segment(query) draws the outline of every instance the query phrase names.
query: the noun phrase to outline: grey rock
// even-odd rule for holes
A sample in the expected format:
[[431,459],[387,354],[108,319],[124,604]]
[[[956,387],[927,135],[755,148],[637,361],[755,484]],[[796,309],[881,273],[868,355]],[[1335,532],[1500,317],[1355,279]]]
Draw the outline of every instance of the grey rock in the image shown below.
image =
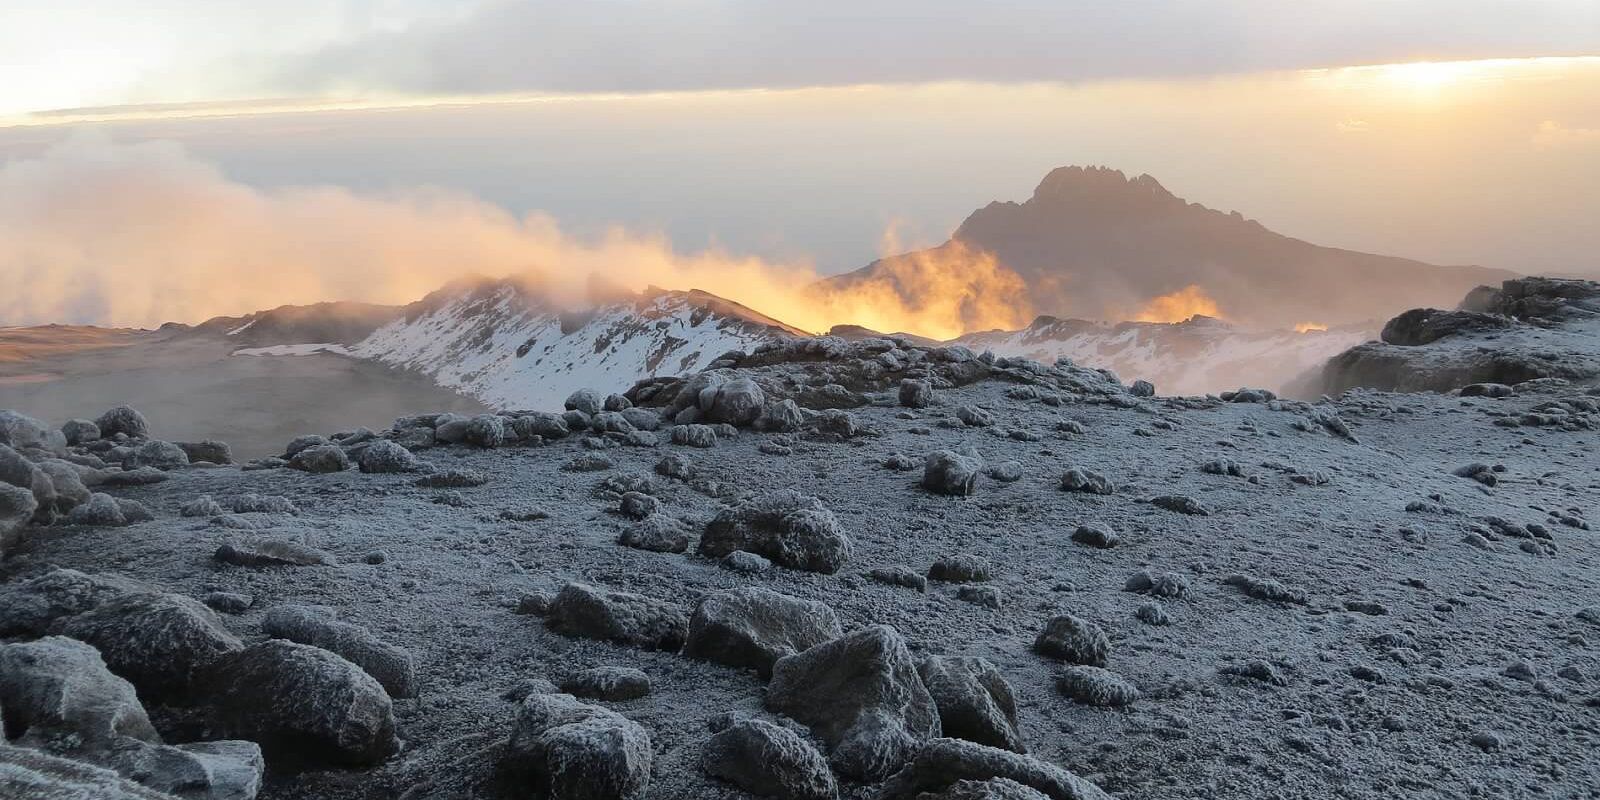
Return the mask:
[[149,426],[144,416],[134,409],[125,405],[115,407],[103,413],[95,422],[101,437],[110,437],[122,434],[134,439],[146,438],[149,434]]
[[998,589],[992,586],[984,585],[963,585],[957,588],[956,597],[961,600],[988,608],[997,610],[1001,608],[1003,604],[1001,595]]
[[1171,617],[1159,603],[1143,603],[1135,609],[1134,615],[1136,619],[1146,624],[1157,626],[1163,626],[1171,623]]
[[114,574],[91,575],[70,569],[55,568],[39,576],[0,587],[0,636],[43,636],[56,620],[86,612],[119,597],[132,593],[149,593],[157,591],[148,585]]
[[233,592],[213,591],[208,593],[202,598],[202,602],[207,606],[218,612],[235,615],[244,613],[253,605],[254,599],[249,595]]
[[507,429],[503,419],[496,414],[480,414],[473,417],[469,422],[463,434],[463,442],[473,446],[483,448],[495,448],[504,444],[507,438]]
[[180,506],[180,515],[186,517],[211,517],[226,514],[227,510],[208,493],[186,502]]
[[995,664],[979,657],[935,655],[924,658],[918,663],[918,672],[938,710],[943,735],[1019,752],[1025,752],[1018,723],[1016,698],[1010,686]]
[[1061,479],[1060,486],[1062,490],[1104,495],[1109,495],[1115,492],[1115,484],[1105,477],[1092,471],[1076,467],[1066,469]]
[[92,494],[89,500],[73,508],[66,519],[69,524],[87,526],[118,527],[152,519],[153,515],[141,504],[135,501],[113,497],[107,494],[97,492]]
[[995,417],[993,413],[980,407],[969,405],[963,405],[957,409],[956,416],[966,425],[972,427],[986,427],[995,424]]
[[1108,637],[1098,626],[1070,614],[1059,614],[1050,619],[1035,641],[1033,650],[1042,655],[1075,664],[1094,666],[1104,666],[1108,655],[1110,644]]
[[1188,596],[1189,582],[1185,576],[1172,572],[1156,572],[1146,569],[1134,573],[1125,582],[1123,589],[1125,591],[1146,594],[1159,598],[1180,599]]
[[1308,594],[1301,588],[1288,586],[1276,580],[1266,579],[1244,574],[1233,574],[1224,580],[1224,584],[1236,587],[1249,596],[1259,599],[1282,603],[1307,604]]
[[590,421],[590,429],[597,433],[614,433],[625,434],[633,431],[634,427],[622,413],[613,411],[604,411],[593,416]]
[[415,472],[421,468],[421,463],[413,453],[405,447],[395,442],[383,439],[369,442],[362,450],[357,459],[358,468],[363,473],[398,473]]
[[61,431],[68,445],[73,446],[84,444],[97,440],[101,438],[101,432],[98,426],[92,421],[84,419],[72,419],[63,424]]
[[226,656],[244,647],[207,606],[186,597],[172,594],[137,593],[113,598],[83,613],[55,621],[50,631],[94,645],[112,671],[133,683],[143,698],[167,699],[182,695],[195,687],[210,668]]
[[83,468],[62,459],[42,459],[36,466],[48,477],[54,490],[54,510],[59,513],[69,512],[72,508],[90,499],[91,493],[83,479]]
[[288,566],[332,565],[336,562],[331,554],[292,540],[263,536],[233,540],[220,545],[214,555],[215,560],[238,566],[253,567]]
[[763,573],[773,568],[773,564],[771,560],[757,554],[742,550],[736,550],[726,555],[718,562],[720,567],[737,573],[752,574]]
[[919,592],[927,592],[927,578],[908,567],[897,565],[892,567],[880,568],[874,568],[867,573],[869,577],[881,583],[915,589]]
[[779,659],[835,639],[842,635],[842,629],[833,609],[820,602],[801,599],[762,588],[749,587],[710,593],[698,603],[690,619],[684,655],[733,667],[754,669],[764,677],[771,675],[772,665]]
[[675,444],[704,448],[714,447],[717,442],[717,434],[711,426],[700,424],[688,424],[686,425],[675,425],[670,432],[671,442]]
[[1062,693],[1076,701],[1088,705],[1106,707],[1118,707],[1128,705],[1138,700],[1141,695],[1137,688],[1114,672],[1099,667],[1083,665],[1073,665],[1063,669],[1057,680],[1057,687]]
[[20,452],[0,443],[0,485],[9,485],[28,490],[33,494],[35,501],[34,521],[49,522],[56,508],[56,490],[53,482],[47,473]]
[[98,485],[107,488],[142,486],[166,481],[169,477],[166,472],[150,467],[142,467],[134,470],[112,471],[102,474]]
[[637,520],[641,520],[651,516],[660,508],[660,501],[651,495],[635,491],[628,491],[621,496],[619,504],[619,512],[623,515]]
[[313,646],[273,638],[227,656],[214,667],[208,693],[213,709],[213,726],[229,736],[258,742],[270,759],[281,757],[291,762],[367,765],[379,763],[398,750],[391,699],[376,680],[340,656]]
[[161,742],[131,683],[111,673],[94,646],[67,637],[51,636],[27,642],[0,644],[0,706],[4,711],[7,731],[24,731],[18,743],[47,742],[60,733],[76,736],[87,745],[105,745],[123,737],[155,744]]
[[683,523],[669,516],[663,515],[652,515],[625,528],[618,536],[617,543],[621,545],[647,551],[669,553],[682,553],[687,550],[689,542],[689,530]]
[[33,748],[10,746],[0,742],[0,797],[36,800],[174,800],[172,795],[154,790],[121,776],[114,771],[76,759],[53,755]]
[[294,455],[287,464],[290,468],[310,473],[320,474],[341,472],[350,468],[350,460],[345,451],[338,445],[317,445],[303,449]]
[[298,514],[298,509],[288,498],[280,495],[263,495],[255,493],[245,493],[233,497],[229,502],[229,506],[234,513],[243,514],[255,513],[278,514]]
[[928,381],[908,378],[901,381],[898,391],[898,400],[901,406],[911,408],[925,408],[932,402],[933,392],[933,385]]
[[993,576],[993,567],[987,560],[973,554],[963,553],[939,557],[930,568],[927,574],[928,580],[954,583],[977,582],[990,580]]
[[654,431],[660,428],[662,423],[659,414],[654,410],[636,407],[628,407],[620,411],[622,418],[634,429],[641,431]]
[[1071,537],[1073,541],[1088,546],[1101,549],[1106,549],[1116,546],[1120,540],[1116,533],[1107,527],[1094,524],[1085,524],[1077,527]]
[[581,698],[609,701],[624,701],[646,697],[651,692],[651,682],[649,676],[641,670],[629,667],[603,666],[582,671],[561,682],[560,691]]
[[4,556],[16,543],[20,538],[20,534],[35,514],[38,506],[37,501],[32,491],[0,482],[0,557]]
[[615,468],[616,464],[611,458],[599,453],[591,453],[572,458],[563,464],[561,468],[563,471],[576,472],[594,472],[607,470]]
[[762,720],[748,719],[733,724],[714,734],[706,743],[702,752],[702,765],[709,775],[726,781],[753,795],[788,800],[832,800],[838,796],[837,784],[825,758],[804,738],[789,729]]
[[927,792],[920,794],[918,800],[1049,800],[1048,796],[1032,788],[1007,778],[992,778],[984,781],[964,780],[957,781],[939,792]]
[[413,485],[422,488],[468,488],[486,485],[490,479],[488,474],[478,470],[461,468],[453,468],[422,475],[413,481]]
[[653,750],[648,734],[636,723],[608,709],[583,703],[567,694],[531,694],[523,700],[501,764],[511,773],[524,776],[535,796],[556,800],[636,800],[648,793]]
[[761,555],[784,567],[828,574],[836,572],[853,554],[853,543],[842,531],[836,517],[816,498],[791,490],[779,490],[754,497],[738,505],[721,510],[705,528],[698,546],[699,555],[718,558],[738,549]]
[[182,450],[189,462],[205,462],[222,465],[233,464],[233,459],[230,446],[224,442],[213,440],[204,440],[196,442],[174,442],[173,444]]
[[892,627],[873,626],[776,661],[765,699],[767,708],[805,723],[829,746],[831,762],[842,775],[869,782],[881,780],[905,765],[926,741],[941,734],[937,708],[923,684],[903,639]]
[[1136,380],[1129,388],[1129,394],[1138,397],[1148,398],[1155,396],[1155,388],[1153,384],[1144,380]]
[[1152,505],[1174,512],[1188,515],[1205,516],[1210,514],[1210,510],[1203,504],[1191,497],[1180,495],[1162,495],[1154,497],[1150,500]]
[[561,415],[548,412],[536,412],[516,417],[513,421],[513,428],[525,441],[536,435],[547,440],[554,440],[566,437],[570,432],[566,419]]
[[336,620],[323,610],[311,606],[283,605],[269,609],[261,623],[263,633],[269,636],[318,647],[338,655],[358,667],[378,681],[390,697],[415,698],[419,690],[416,670],[411,654],[405,650],[381,640],[364,627]]
[[1111,800],[1110,796],[1091,783],[1059,767],[1022,754],[952,738],[935,738],[921,748],[913,760],[881,786],[877,794],[878,800],[918,800],[920,793],[942,791],[961,781],[986,781],[998,778],[1005,778],[1033,789],[1054,800]]
[[563,635],[603,640],[648,650],[676,651],[684,644],[689,622],[678,607],[672,604],[631,593],[605,590],[578,583],[568,583],[558,592],[545,617],[546,625],[552,630]]
[[778,402],[769,402],[762,414],[756,421],[755,427],[761,430],[771,432],[792,432],[800,430],[806,422],[805,414],[793,399],[785,399]]
[[966,496],[974,493],[978,477],[984,465],[980,459],[948,450],[935,450],[925,457],[922,486],[932,492],[940,494]]
[[714,388],[710,404],[705,403],[703,395],[700,405],[706,421],[743,425],[752,424],[763,413],[766,400],[764,392],[756,382],[748,378],[736,378]]
[[599,392],[592,389],[579,389],[567,397],[563,405],[565,409],[579,411],[587,415],[594,415],[604,410],[604,398]]
[[291,459],[300,452],[312,447],[331,444],[327,437],[315,434],[308,434],[294,437],[286,446],[282,458]]

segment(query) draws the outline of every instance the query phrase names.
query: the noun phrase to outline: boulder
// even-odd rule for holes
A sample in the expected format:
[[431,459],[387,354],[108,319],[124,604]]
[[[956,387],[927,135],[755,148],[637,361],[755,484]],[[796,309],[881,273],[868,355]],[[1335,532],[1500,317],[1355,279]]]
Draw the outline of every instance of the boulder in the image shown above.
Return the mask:
[[84,444],[97,440],[101,437],[101,432],[98,426],[93,421],[82,419],[72,419],[63,424],[61,431],[68,445],[73,446]]
[[941,734],[937,708],[920,678],[903,638],[892,628],[882,625],[867,628],[776,661],[765,699],[767,708],[805,723],[830,747],[833,766],[843,775],[867,782],[879,781],[901,768],[927,740]]
[[898,392],[899,405],[910,408],[925,408],[931,404],[933,395],[933,387],[930,381],[924,380],[907,378],[900,381]]
[[1070,614],[1059,614],[1050,619],[1035,641],[1034,650],[1041,655],[1075,664],[1094,666],[1104,666],[1110,648],[1109,637],[1097,626]]
[[943,735],[1018,752],[1026,752],[1018,724],[1016,699],[1010,685],[994,664],[979,657],[934,655],[924,658],[918,663],[918,671],[938,710]]
[[74,507],[67,515],[66,520],[71,525],[118,527],[154,519],[150,511],[140,502],[123,498],[115,498],[108,494],[96,492],[91,495],[88,501]]
[[985,558],[969,553],[961,553],[941,557],[935,561],[928,571],[927,576],[928,580],[954,583],[982,582],[990,580],[993,575],[993,567]]
[[711,426],[700,424],[684,424],[673,426],[670,431],[671,443],[676,444],[704,448],[714,447],[717,442],[717,436],[715,431]]
[[974,494],[983,465],[982,460],[972,456],[964,455],[948,450],[935,450],[925,457],[922,486],[929,491],[939,494],[963,496]]
[[[0,559],[19,541],[21,531],[29,522],[36,512],[38,506],[37,501],[32,491],[0,482]],[[5,612],[0,609],[0,617]]]
[[90,575],[71,569],[55,568],[39,576],[0,587],[0,636],[43,636],[56,620],[84,613],[112,600],[131,593],[155,593],[155,588],[115,574]]
[[170,745],[155,745],[124,740],[108,750],[89,754],[90,758],[147,788],[186,800],[254,800],[261,787],[265,763],[260,747],[252,741],[229,740]]
[[653,751],[649,736],[640,725],[610,710],[581,702],[568,694],[531,694],[523,700],[501,764],[511,775],[524,776],[534,795],[552,800],[636,800],[648,792]]
[[836,518],[817,498],[791,490],[779,490],[754,497],[738,505],[721,510],[706,527],[699,542],[698,551],[700,555],[717,558],[737,550],[753,552],[785,567],[829,574],[836,572],[850,557],[853,551],[853,543],[842,531]]
[[1401,346],[1422,346],[1447,337],[1464,333],[1501,330],[1513,327],[1515,321],[1502,315],[1471,311],[1448,311],[1421,307],[1404,312],[1386,323],[1379,336],[1384,343]]
[[50,632],[83,641],[97,648],[110,670],[134,683],[143,698],[170,699],[188,692],[218,660],[244,647],[207,606],[186,597],[164,593],[132,593],[113,598],[86,612],[57,620]]
[[653,552],[682,553],[687,550],[689,542],[689,531],[681,522],[667,515],[652,515],[641,521],[629,525],[618,536],[617,543],[624,546]]
[[311,446],[301,450],[289,459],[288,466],[293,469],[316,474],[342,472],[350,467],[349,457],[340,446],[329,444]]
[[421,468],[421,463],[411,451],[396,442],[380,439],[367,444],[357,459],[359,470],[363,473],[400,473],[415,472]]
[[111,673],[95,647],[60,635],[27,642],[0,644],[0,708],[4,709],[6,735],[21,743],[45,742],[64,734],[75,736],[85,746],[106,745],[121,737],[152,743],[160,741],[131,683]]
[[59,513],[66,513],[76,506],[89,500],[92,494],[83,481],[83,468],[63,459],[43,459],[36,465],[50,479],[55,496],[54,501],[54,510]]
[[28,490],[33,494],[35,501],[34,520],[47,523],[55,511],[56,491],[53,482],[47,473],[20,452],[6,445],[0,444],[0,483]]
[[575,410],[591,416],[604,410],[604,399],[600,393],[592,389],[579,389],[568,396],[564,402],[564,408],[568,410]]
[[1113,482],[1104,476],[1092,471],[1076,467],[1066,469],[1061,479],[1060,486],[1061,490],[1103,495],[1109,495],[1115,493],[1115,486]]
[[124,405],[112,408],[102,414],[95,422],[101,437],[110,437],[121,434],[134,439],[146,438],[149,434],[149,426],[143,415],[133,408]]
[[230,446],[224,442],[212,440],[204,440],[196,442],[177,442],[173,443],[184,452],[189,462],[207,462],[215,464],[232,464],[233,460]]
[[762,414],[756,421],[755,427],[761,430],[771,432],[797,432],[806,424],[806,415],[793,399],[785,399],[777,402],[769,402]]
[[214,555],[216,560],[237,566],[252,567],[327,565],[335,563],[334,557],[328,553],[293,540],[274,537],[259,536],[232,540],[219,546]]
[[569,434],[569,428],[565,418],[561,415],[549,412],[535,412],[516,417],[512,425],[524,440],[537,436],[547,440],[562,439]]
[[[114,771],[78,760],[50,754],[31,748],[10,746],[0,743],[0,797],[39,800],[174,800],[173,795],[151,789],[119,775]],[[251,800],[248,796],[236,800]]]
[[122,462],[124,469],[136,469],[142,467],[152,467],[163,470],[169,470],[188,465],[190,460],[184,450],[174,443],[161,440],[149,440],[133,450]]
[[603,666],[584,670],[571,676],[561,684],[560,690],[577,697],[610,701],[622,701],[640,698],[649,695],[651,688],[650,677],[640,669],[625,667]]
[[433,433],[433,437],[436,442],[446,444],[457,444],[466,440],[467,433],[471,425],[472,419],[463,415],[453,414],[442,414],[436,421]]
[[546,615],[546,626],[563,635],[603,640],[648,650],[678,651],[687,635],[688,622],[679,608],[672,604],[631,593],[605,590],[579,583],[567,583],[557,594]]
[[755,669],[763,677],[770,677],[773,664],[780,658],[803,651],[842,636],[842,628],[833,610],[824,603],[801,599],[762,588],[749,587],[711,593],[701,600],[690,618],[684,655],[738,668]]
[[336,620],[324,610],[312,606],[282,605],[268,610],[262,621],[262,632],[268,636],[314,646],[327,650],[349,661],[377,680],[390,697],[415,698],[418,692],[417,674],[411,653],[379,639],[364,627]]
[[507,430],[502,418],[494,414],[480,414],[473,417],[468,424],[464,433],[463,440],[467,444],[482,448],[495,448],[504,444],[507,438]]
[[882,785],[876,796],[880,800],[916,800],[926,797],[924,793],[941,792],[962,781],[984,782],[1002,778],[1030,788],[1052,800],[1111,800],[1110,796],[1093,784],[1062,768],[1022,754],[953,738],[936,738],[926,744],[906,766]]
[[736,378],[709,389],[713,393],[708,404],[703,394],[699,404],[703,414],[702,419],[711,422],[723,422],[738,426],[751,424],[762,415],[765,405],[765,394],[759,385],[751,378]]
[[30,451],[46,451],[58,454],[64,450],[66,444],[65,435],[60,431],[51,429],[39,420],[11,410],[0,410],[0,444],[19,450]]
[[726,781],[753,795],[788,800],[834,800],[838,795],[837,784],[825,758],[804,738],[793,731],[763,720],[747,719],[734,724],[713,735],[706,743],[702,752],[702,764],[707,774]]
[[216,663],[207,695],[214,705],[214,727],[227,735],[259,742],[270,758],[282,757],[287,762],[369,765],[381,762],[398,749],[392,703],[380,684],[357,666],[331,652],[312,646],[273,638],[232,654]]
[[1141,695],[1138,689],[1115,672],[1095,666],[1075,665],[1064,668],[1057,680],[1057,687],[1065,695],[1080,703],[1093,706],[1108,707],[1118,707],[1128,705],[1139,699]]

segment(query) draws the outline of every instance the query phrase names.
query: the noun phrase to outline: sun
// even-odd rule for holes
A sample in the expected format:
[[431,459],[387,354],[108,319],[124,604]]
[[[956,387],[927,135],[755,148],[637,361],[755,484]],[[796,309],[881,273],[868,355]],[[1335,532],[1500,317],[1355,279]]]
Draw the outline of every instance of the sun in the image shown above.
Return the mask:
[[1469,61],[1441,62],[1420,61],[1415,62],[1384,65],[1378,68],[1378,75],[1380,79],[1398,86],[1426,92],[1435,91],[1470,78],[1483,67],[1482,63]]

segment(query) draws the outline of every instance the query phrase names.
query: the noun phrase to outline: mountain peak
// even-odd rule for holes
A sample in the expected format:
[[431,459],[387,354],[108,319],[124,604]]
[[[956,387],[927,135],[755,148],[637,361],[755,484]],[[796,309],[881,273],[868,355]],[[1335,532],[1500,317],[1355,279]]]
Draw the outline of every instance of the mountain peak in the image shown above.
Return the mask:
[[1046,175],[1035,190],[1031,202],[1050,205],[1073,204],[1089,201],[1097,204],[1123,197],[1126,201],[1167,203],[1182,202],[1150,175],[1143,174],[1130,178],[1120,170],[1101,166],[1065,166],[1054,169]]

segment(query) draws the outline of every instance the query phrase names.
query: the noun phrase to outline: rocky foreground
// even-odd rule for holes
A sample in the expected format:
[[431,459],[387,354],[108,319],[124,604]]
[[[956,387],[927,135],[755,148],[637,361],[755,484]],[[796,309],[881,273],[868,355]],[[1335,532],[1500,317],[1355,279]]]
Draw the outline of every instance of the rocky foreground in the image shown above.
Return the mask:
[[410,416],[386,430],[299,437],[279,457],[235,465],[225,444],[164,442],[132,408],[52,427],[10,412],[0,416],[0,630],[0,797],[252,798],[808,798],[1579,797],[1600,786],[1600,549],[1590,528],[1600,490],[1600,395],[1559,378],[1448,395],[1352,392],[1316,403],[1283,401],[1260,389],[1178,399],[1100,371],[881,339],[791,341],[722,357],[693,377],[642,382],[624,394],[574,393],[563,412]]

